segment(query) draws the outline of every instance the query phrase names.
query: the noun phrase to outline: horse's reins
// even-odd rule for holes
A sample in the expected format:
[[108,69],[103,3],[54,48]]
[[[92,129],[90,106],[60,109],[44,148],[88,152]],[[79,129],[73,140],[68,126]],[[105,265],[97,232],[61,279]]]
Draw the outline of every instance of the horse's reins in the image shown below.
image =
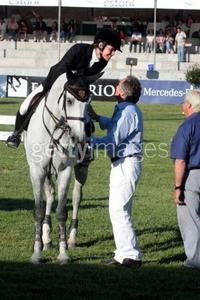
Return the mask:
[[[58,151],[58,147],[59,145],[64,153],[65,149],[62,145],[58,144],[60,140],[66,131],[70,136],[71,130],[71,128],[68,123],[68,120],[82,121],[83,122],[85,121],[85,117],[77,117],[69,116],[67,115],[66,106],[66,93],[67,91],[71,94],[79,101],[83,102],[90,101],[91,97],[90,96],[90,92],[88,89],[86,94],[83,93],[84,90],[79,90],[77,91],[81,93],[78,93],[68,85],[66,84],[65,83],[63,90],[60,95],[57,102],[59,104],[62,97],[63,95],[63,108],[65,115],[66,116],[59,119],[52,113],[52,112],[47,105],[47,96],[49,95],[46,95],[43,109],[42,118],[44,126],[48,133],[50,137],[50,141],[49,148],[51,149],[49,167],[47,174],[47,177],[50,178],[51,174],[51,166],[53,167],[55,172],[55,176],[57,177],[56,169],[55,168],[52,161],[53,161],[54,148],[56,147]],[[49,129],[45,123],[44,116],[45,108],[49,114],[54,122],[55,126],[53,132],[51,133]],[[54,138],[54,134],[57,129],[61,129],[62,131],[60,135],[57,139]]]

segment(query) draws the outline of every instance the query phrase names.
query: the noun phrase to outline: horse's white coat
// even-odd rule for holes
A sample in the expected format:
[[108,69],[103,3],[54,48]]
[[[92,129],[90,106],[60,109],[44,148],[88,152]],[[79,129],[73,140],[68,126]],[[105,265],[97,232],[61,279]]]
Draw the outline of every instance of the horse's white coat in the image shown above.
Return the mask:
[[[34,247],[34,251],[31,260],[35,263],[39,263],[42,258],[42,225],[44,217],[42,206],[43,193],[45,190],[46,200],[46,215],[50,214],[51,207],[54,196],[54,190],[50,182],[47,178],[47,174],[52,154],[54,155],[52,161],[54,168],[53,170],[57,173],[58,195],[58,205],[56,210],[59,226],[59,234],[60,238],[59,245],[59,252],[58,259],[61,264],[66,263],[69,259],[66,248],[67,249],[65,233],[65,225],[67,217],[66,206],[67,193],[73,167],[77,160],[76,147],[76,141],[80,142],[84,140],[84,125],[83,121],[77,120],[67,120],[71,130],[70,134],[65,131],[56,148],[51,142],[51,138],[44,125],[43,120],[51,133],[55,139],[60,137],[62,130],[58,128],[54,133],[55,123],[52,117],[46,109],[44,111],[44,98],[40,103],[36,111],[31,118],[25,138],[25,147],[27,159],[29,166],[31,179],[35,201],[35,219],[36,233]],[[58,105],[58,100],[66,81],[66,74],[62,74],[56,81],[52,87],[47,97],[47,106],[53,114],[59,120],[65,116],[63,106],[63,96]],[[74,117],[85,117],[86,104],[76,100],[73,96],[67,93],[67,99],[70,98],[66,103],[66,108],[67,116]],[[43,243],[51,243],[49,236],[50,228],[46,224],[43,228]],[[50,144],[54,147],[53,153],[51,153]]]

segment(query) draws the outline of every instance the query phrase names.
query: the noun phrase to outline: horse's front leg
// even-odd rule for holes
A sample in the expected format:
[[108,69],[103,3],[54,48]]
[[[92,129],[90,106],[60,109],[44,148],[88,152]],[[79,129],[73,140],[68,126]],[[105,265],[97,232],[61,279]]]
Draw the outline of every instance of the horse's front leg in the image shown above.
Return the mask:
[[52,206],[54,199],[55,188],[52,180],[46,177],[45,180],[44,185],[44,189],[46,201],[46,205],[45,216],[43,221],[42,232],[43,250],[47,250],[51,248],[52,246],[52,242],[50,234],[52,230],[51,214]]
[[69,257],[67,253],[66,231],[67,210],[66,204],[67,194],[71,176],[72,171],[72,167],[70,166],[63,171],[59,172],[58,177],[58,205],[56,210],[57,220],[58,218],[59,238],[59,252],[58,259],[61,264],[65,264],[69,261]]
[[31,258],[31,262],[37,264],[41,262],[42,260],[42,250],[43,246],[42,241],[42,225],[44,217],[42,198],[43,192],[44,176],[45,178],[44,172],[40,169],[32,167],[30,169],[33,192],[35,200],[35,208],[34,212],[35,224],[35,238],[32,257]]
[[75,180],[72,195],[72,206],[73,204],[72,218],[69,229],[69,237],[67,242],[68,244],[68,248],[74,248],[76,247],[77,239],[78,219],[78,210],[82,197],[83,192],[82,191],[84,185],[87,179],[88,171],[88,167],[89,163],[85,164],[79,163],[74,168],[75,176]]

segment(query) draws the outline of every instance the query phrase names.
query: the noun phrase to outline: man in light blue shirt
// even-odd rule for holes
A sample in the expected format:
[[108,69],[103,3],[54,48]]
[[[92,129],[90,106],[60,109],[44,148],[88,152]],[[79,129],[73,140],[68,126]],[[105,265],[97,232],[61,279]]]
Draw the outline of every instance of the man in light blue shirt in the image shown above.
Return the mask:
[[108,265],[119,265],[129,267],[141,267],[141,252],[137,240],[133,224],[131,219],[132,201],[132,197],[135,192],[136,185],[139,179],[141,171],[142,150],[143,136],[143,120],[141,111],[136,104],[139,100],[141,93],[141,86],[139,80],[133,76],[128,76],[120,81],[116,88],[115,95],[118,101],[113,114],[111,118],[109,118],[97,115],[91,107],[91,117],[95,120],[99,122],[101,129],[107,129],[107,135],[103,137],[91,137],[89,143],[93,148],[106,149],[107,153],[111,160],[110,186],[109,199],[109,212],[112,225],[116,248],[114,257],[107,262]]

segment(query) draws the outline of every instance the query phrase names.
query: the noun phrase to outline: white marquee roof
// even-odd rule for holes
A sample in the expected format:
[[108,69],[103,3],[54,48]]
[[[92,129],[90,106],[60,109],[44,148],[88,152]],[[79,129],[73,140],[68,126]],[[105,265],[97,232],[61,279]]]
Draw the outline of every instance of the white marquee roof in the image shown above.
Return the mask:
[[[55,6],[59,6],[59,3],[61,3],[61,6],[68,7],[76,7],[97,8],[121,8],[119,9],[126,8],[154,8],[155,2],[154,0],[97,0],[47,0],[1,0],[0,5],[13,6]],[[182,9],[189,10],[193,9],[196,10],[200,10],[200,0],[157,0],[157,8],[164,9]]]

